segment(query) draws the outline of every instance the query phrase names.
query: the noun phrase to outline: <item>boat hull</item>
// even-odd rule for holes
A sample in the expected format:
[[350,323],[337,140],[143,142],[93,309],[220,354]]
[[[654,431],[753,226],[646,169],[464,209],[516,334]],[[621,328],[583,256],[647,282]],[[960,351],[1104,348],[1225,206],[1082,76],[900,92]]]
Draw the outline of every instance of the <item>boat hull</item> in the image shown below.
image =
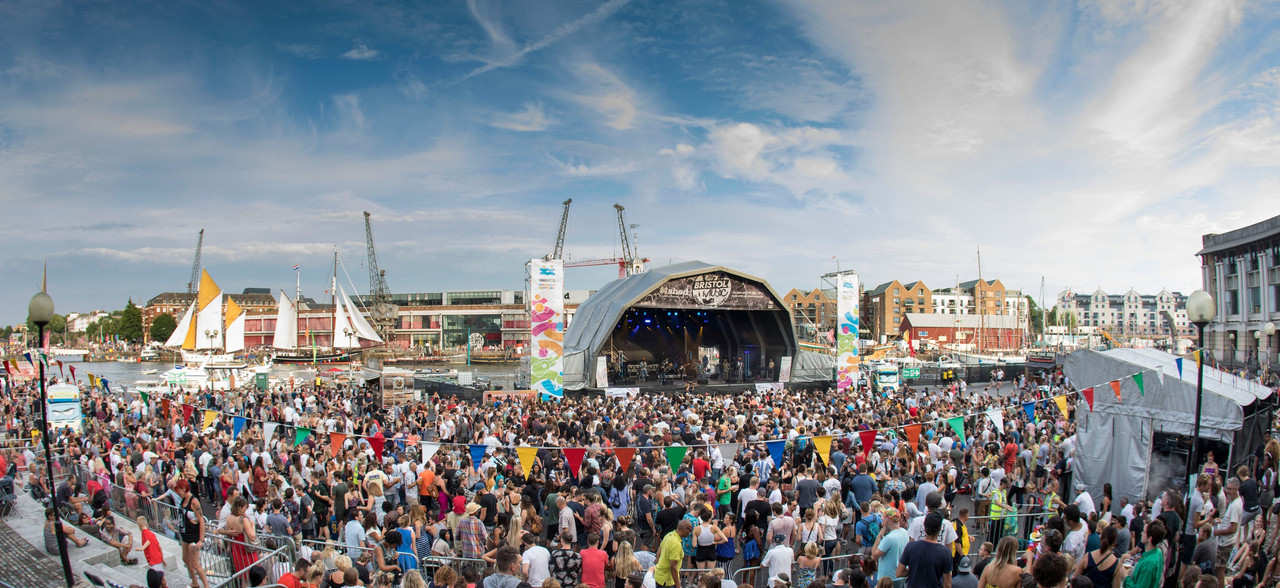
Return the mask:
[[349,352],[306,354],[294,355],[279,353],[273,356],[273,363],[294,365],[307,364],[348,363],[357,357],[360,352],[356,351],[353,352]]

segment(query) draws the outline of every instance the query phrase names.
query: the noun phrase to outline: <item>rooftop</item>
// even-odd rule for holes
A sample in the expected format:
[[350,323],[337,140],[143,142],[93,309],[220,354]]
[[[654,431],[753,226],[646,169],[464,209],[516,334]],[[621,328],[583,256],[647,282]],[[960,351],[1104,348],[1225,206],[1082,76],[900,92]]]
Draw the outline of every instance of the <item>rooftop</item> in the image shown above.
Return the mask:
[[1280,216],[1276,216],[1255,224],[1220,234],[1209,234],[1203,235],[1202,240],[1203,249],[1196,254],[1201,255],[1219,252],[1265,239],[1280,236]]

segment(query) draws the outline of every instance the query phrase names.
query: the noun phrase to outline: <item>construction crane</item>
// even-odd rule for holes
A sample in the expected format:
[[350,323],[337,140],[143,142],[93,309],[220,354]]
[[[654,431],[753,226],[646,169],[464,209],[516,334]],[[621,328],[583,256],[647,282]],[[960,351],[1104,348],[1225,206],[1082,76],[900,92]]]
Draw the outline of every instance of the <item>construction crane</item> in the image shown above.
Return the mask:
[[389,341],[391,333],[399,310],[391,303],[391,294],[385,278],[385,271],[380,269],[377,262],[374,240],[370,220],[370,212],[364,211],[367,246],[368,267],[370,280],[371,322],[380,337],[385,341]]
[[649,259],[638,259],[630,237],[627,230],[628,226],[624,217],[624,207],[615,203],[614,207],[616,211],[621,239],[622,253],[621,257],[592,259],[568,262],[564,263],[565,268],[613,265],[617,265],[619,269],[619,279],[644,271],[644,265]]
[[543,258],[544,261],[563,259],[563,248],[566,235],[567,225],[572,199],[568,199],[563,202],[563,209],[556,241],[553,248],[552,252]]
[[204,229],[200,229],[190,278],[187,287],[187,294],[195,294],[195,289],[198,284],[201,258],[202,252],[202,246]]

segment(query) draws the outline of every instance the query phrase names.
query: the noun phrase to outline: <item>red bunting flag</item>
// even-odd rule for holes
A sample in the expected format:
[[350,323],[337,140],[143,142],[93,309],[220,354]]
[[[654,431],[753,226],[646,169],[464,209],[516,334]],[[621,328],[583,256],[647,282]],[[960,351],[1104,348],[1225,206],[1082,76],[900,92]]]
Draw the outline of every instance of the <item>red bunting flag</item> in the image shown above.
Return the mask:
[[614,450],[621,472],[623,473],[627,472],[635,454],[635,448],[627,447],[621,447]]
[[921,424],[910,424],[905,427],[905,431],[908,440],[915,449],[919,450],[919,441],[921,429]]
[[164,418],[170,418],[171,408],[171,401],[167,398],[163,398],[161,404],[161,408],[162,414]]
[[194,407],[190,405],[183,404],[182,407],[183,421],[183,425],[188,426],[192,415],[194,411]]
[[3,361],[3,365],[6,372],[8,374],[11,376],[13,375],[13,370],[10,365],[10,361]]
[[1118,402],[1122,401],[1121,392],[1121,382],[1117,380],[1109,382],[1114,392]]
[[869,455],[873,448],[876,434],[876,430],[859,431],[859,435],[864,455]]
[[1081,390],[1081,394],[1086,401],[1089,407],[1091,412],[1093,411],[1094,401],[1094,387],[1090,387],[1085,389]]
[[337,432],[329,434],[331,449],[331,456],[335,458],[341,453],[343,445],[347,436],[342,433],[335,433]]
[[383,452],[385,439],[383,436],[381,430],[373,436],[367,439],[374,452],[377,462],[381,463],[383,458]]
[[584,457],[586,448],[566,448],[561,451],[564,453],[572,478],[577,479],[580,467]]
[[73,382],[77,381],[75,370],[75,366],[73,365],[69,367],[69,371],[70,371]]

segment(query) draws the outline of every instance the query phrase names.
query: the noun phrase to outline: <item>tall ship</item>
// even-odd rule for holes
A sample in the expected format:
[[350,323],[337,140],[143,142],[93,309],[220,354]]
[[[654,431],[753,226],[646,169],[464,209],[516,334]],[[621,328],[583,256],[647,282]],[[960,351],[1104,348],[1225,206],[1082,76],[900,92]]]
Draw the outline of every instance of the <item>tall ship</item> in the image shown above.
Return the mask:
[[298,304],[301,297],[300,285],[295,299],[291,300],[284,291],[280,292],[272,347],[276,350],[273,359],[273,363],[286,364],[308,364],[343,363],[355,360],[364,348],[385,343],[358,309],[352,306],[351,299],[337,281],[336,276],[337,258],[335,254],[335,270],[331,285],[334,296],[332,337],[329,345],[321,346],[310,329],[299,330]]
[[224,294],[206,270],[202,269],[198,291],[195,299],[185,312],[171,335],[165,343],[165,347],[179,349],[183,362],[189,365],[234,365],[236,352],[244,349],[244,310],[232,299],[226,296],[226,311],[224,316],[223,309]]

